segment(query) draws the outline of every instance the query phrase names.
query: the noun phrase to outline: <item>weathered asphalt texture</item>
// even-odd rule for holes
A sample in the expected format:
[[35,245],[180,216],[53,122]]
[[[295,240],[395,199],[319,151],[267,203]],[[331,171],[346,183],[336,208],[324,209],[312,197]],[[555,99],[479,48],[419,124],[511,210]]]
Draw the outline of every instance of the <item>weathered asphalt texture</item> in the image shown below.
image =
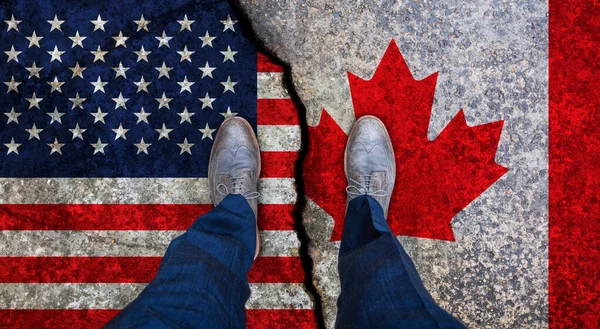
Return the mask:
[[[543,1],[410,1],[370,0],[342,3],[322,0],[306,1],[263,0],[258,1],[241,1],[242,8],[249,17],[258,36],[273,53],[291,66],[295,86],[307,110],[308,124],[317,125],[322,107],[326,109],[345,131],[349,131],[354,119],[346,72],[350,71],[363,78],[370,78],[391,39],[395,39],[415,78],[421,79],[439,70],[437,87],[428,138],[433,139],[462,107],[470,125],[506,120],[496,159],[498,163],[510,169],[508,173],[453,219],[456,243],[403,237],[401,241],[414,260],[426,286],[437,301],[471,328],[547,328],[547,249],[547,3]],[[338,244],[329,242],[333,223],[330,217],[308,199],[305,214],[306,229],[313,241],[311,252],[315,265],[315,283],[323,298],[326,321],[331,327],[336,313],[335,301],[339,292],[336,264]]]

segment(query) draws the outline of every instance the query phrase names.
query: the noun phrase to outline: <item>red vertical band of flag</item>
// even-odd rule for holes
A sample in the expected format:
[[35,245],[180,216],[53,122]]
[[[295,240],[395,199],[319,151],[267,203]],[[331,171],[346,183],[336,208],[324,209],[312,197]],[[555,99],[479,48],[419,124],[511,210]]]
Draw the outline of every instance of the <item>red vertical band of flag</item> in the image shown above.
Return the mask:
[[600,328],[600,3],[596,0],[552,0],[549,4],[549,202],[549,320],[550,328]]
[[[120,312],[120,310],[0,310],[0,327],[4,328],[19,329],[41,328],[48,329],[60,329],[64,328],[75,329],[91,329],[103,327],[106,323]],[[247,324],[247,329],[255,329],[267,327],[271,329],[288,329],[292,328],[307,329],[315,327],[315,316],[313,310],[246,310]]]

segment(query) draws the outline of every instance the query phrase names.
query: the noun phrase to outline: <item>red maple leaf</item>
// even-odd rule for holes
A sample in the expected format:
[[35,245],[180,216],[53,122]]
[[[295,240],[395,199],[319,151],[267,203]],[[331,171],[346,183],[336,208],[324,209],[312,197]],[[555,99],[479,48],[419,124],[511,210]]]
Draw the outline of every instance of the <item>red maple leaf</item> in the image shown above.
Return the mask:
[[[437,73],[419,81],[414,79],[393,39],[371,80],[364,80],[350,73],[349,80],[355,114],[357,118],[368,114],[377,116],[384,122],[390,134],[395,153],[397,169],[395,186],[388,215],[388,222],[394,234],[454,241],[454,235],[450,224],[453,217],[509,170],[496,163],[494,159],[504,121],[498,121],[472,127],[468,126],[461,109],[435,140],[429,142],[427,134],[437,77]],[[343,171],[343,155],[347,136],[324,109],[318,126],[309,128],[309,150],[306,158],[304,175],[307,196],[327,212],[335,221],[332,240],[341,240],[345,210],[345,191],[346,181]]]

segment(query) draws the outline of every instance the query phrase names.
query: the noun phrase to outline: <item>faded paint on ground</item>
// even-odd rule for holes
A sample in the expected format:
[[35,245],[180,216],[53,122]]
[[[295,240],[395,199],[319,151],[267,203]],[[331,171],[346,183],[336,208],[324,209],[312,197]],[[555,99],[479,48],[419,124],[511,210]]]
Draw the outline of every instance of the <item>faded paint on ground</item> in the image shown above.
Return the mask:
[[[547,2],[481,1],[457,3],[452,1],[411,1],[400,3],[387,0],[340,3],[332,1],[242,1],[242,6],[251,19],[255,32],[278,57],[291,65],[295,86],[306,108],[309,125],[316,125],[324,107],[345,131],[349,131],[354,117],[346,72],[350,71],[363,78],[369,78],[373,73],[391,39],[395,39],[415,78],[421,79],[435,72],[439,73],[428,138],[433,139],[462,107],[469,125],[506,120],[495,161],[511,170],[454,218],[453,227],[457,242],[450,242],[400,237],[435,300],[470,327],[485,328],[538,328],[547,326],[547,121]],[[336,312],[335,302],[339,291],[337,272],[337,254],[339,243],[329,243],[334,221],[309,199],[304,218],[308,232],[313,240],[311,252],[315,265],[316,284],[324,299],[324,310],[329,326],[333,324]]]

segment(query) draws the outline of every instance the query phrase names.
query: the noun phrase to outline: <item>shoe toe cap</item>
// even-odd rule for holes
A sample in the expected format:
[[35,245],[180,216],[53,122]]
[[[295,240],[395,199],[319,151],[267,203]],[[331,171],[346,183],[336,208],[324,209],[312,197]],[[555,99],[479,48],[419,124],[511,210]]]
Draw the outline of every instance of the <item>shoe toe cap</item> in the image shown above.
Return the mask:
[[371,116],[363,116],[357,121],[353,130],[353,137],[367,142],[373,142],[382,140],[386,142],[388,138],[388,134],[386,129],[382,122],[378,118]]
[[245,145],[249,150],[258,151],[258,144],[253,129],[247,121],[241,118],[234,117],[226,120],[223,123],[220,127],[215,140],[215,147],[218,149],[226,148],[231,150],[236,149],[241,145]]

